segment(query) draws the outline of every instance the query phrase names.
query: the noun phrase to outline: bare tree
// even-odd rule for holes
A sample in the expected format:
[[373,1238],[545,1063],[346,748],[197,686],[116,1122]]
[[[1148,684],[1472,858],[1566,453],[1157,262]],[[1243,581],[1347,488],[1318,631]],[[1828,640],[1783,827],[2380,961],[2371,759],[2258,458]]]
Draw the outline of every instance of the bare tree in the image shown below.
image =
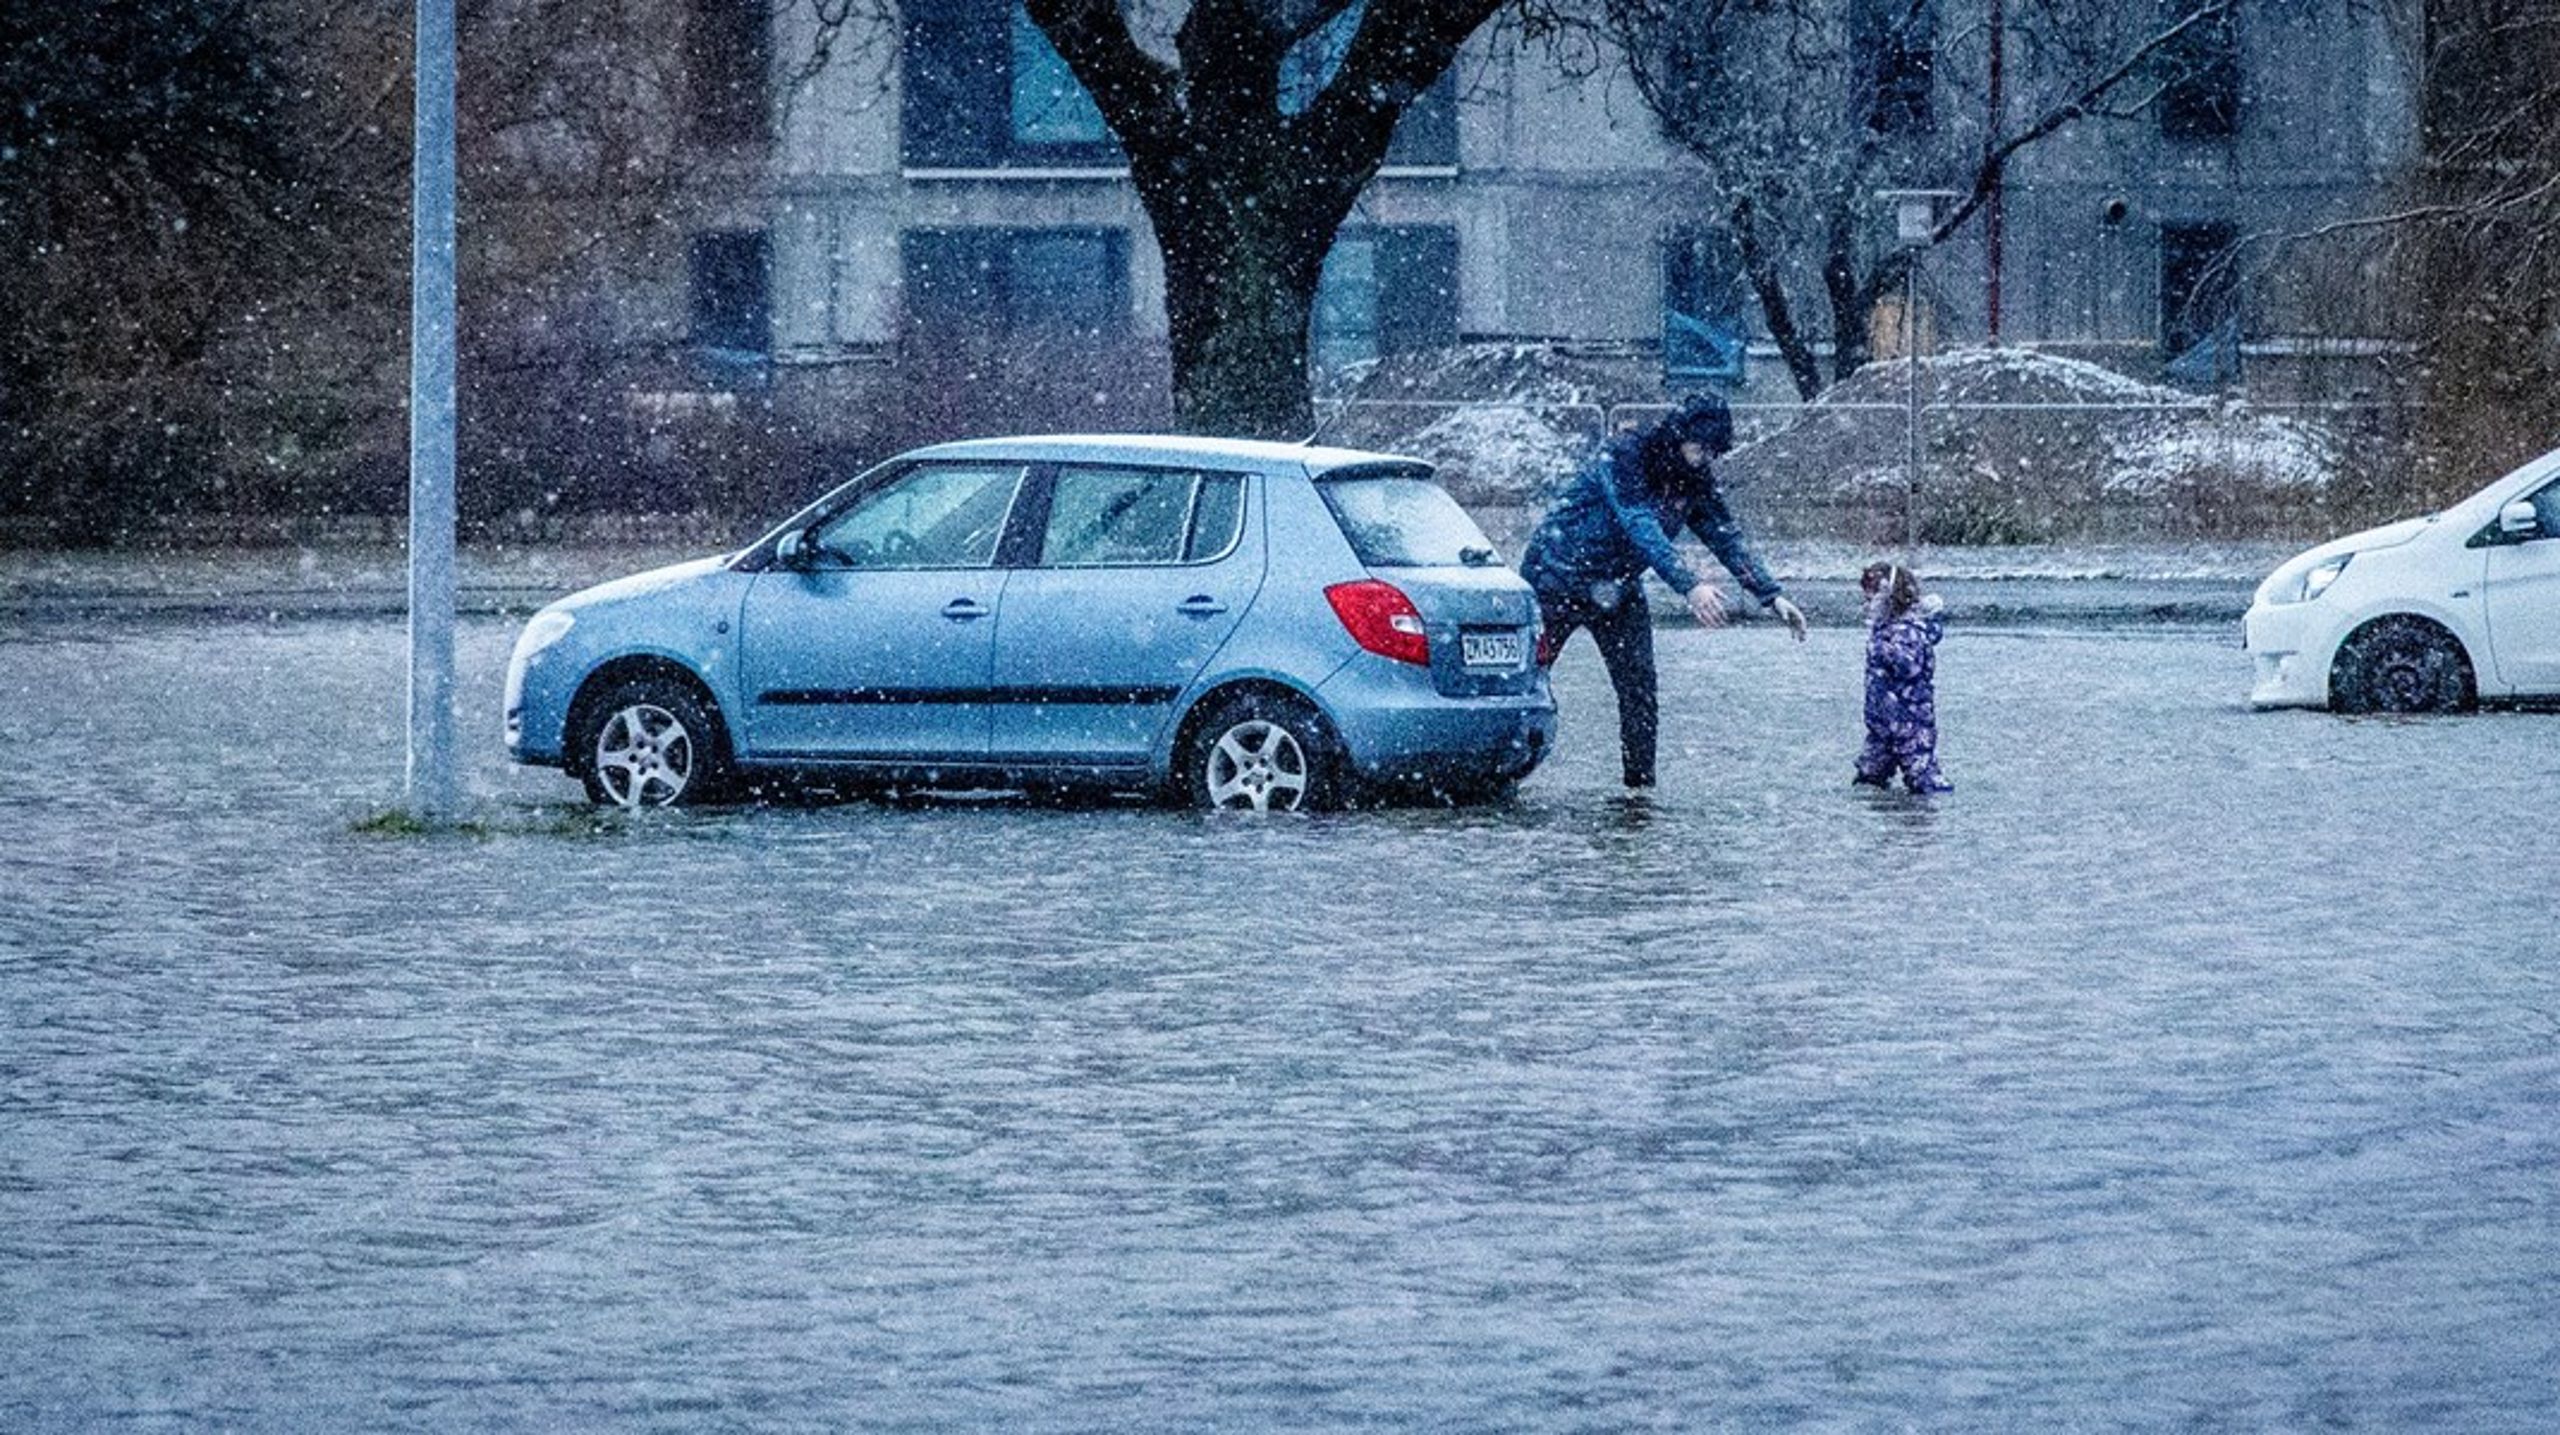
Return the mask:
[[2407,181],[2408,208],[2364,223],[2386,227],[2391,238],[2387,270],[2404,331],[2418,353],[2424,444],[2441,470],[2433,484],[2447,496],[2475,485],[2483,473],[2550,448],[2560,427],[2560,15],[2544,0],[2428,0],[2420,85],[2424,148]]
[[[1510,0],[1189,0],[1167,29],[1136,24],[1124,0],[1028,0],[1028,10],[1098,106],[1129,157],[1132,179],[1163,254],[1176,421],[1189,431],[1294,437],[1313,428],[1308,381],[1308,323],[1322,266],[1340,224],[1383,163],[1399,116],[1446,70],[1462,44]],[[1328,81],[1302,108],[1284,103],[1284,69],[1298,50],[1356,7],[1358,25]]]
[[[2106,0],[2009,0],[1997,35],[1970,9],[1959,27],[1940,0],[1600,0],[1599,24],[1665,135],[1701,163],[1767,327],[1801,395],[1808,399],[1867,363],[1876,308],[1903,284],[1915,250],[1878,243],[1874,195],[1880,188],[1941,189],[1959,195],[1934,224],[1925,245],[1942,244],[1976,220],[2000,192],[2006,166],[2023,150],[2085,119],[2145,113],[2166,87],[2215,62],[2211,34],[2229,20],[2237,0],[2200,0],[2170,11]],[[1808,276],[1817,281],[1828,322],[1832,364],[1826,376],[1797,291]],[[1982,89],[1994,43],[2012,76],[1995,122]]]

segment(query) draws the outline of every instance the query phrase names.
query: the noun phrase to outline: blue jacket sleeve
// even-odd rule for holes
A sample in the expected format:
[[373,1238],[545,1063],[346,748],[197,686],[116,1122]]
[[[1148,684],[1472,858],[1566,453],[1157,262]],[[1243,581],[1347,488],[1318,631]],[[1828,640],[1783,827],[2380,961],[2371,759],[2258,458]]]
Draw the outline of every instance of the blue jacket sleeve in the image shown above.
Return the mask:
[[1634,465],[1617,462],[1612,456],[1603,456],[1596,476],[1605,501],[1621,530],[1640,552],[1648,566],[1677,592],[1685,595],[1701,581],[1682,559],[1649,500],[1641,473]]
[[1739,525],[1720,494],[1713,491],[1692,503],[1685,517],[1689,527],[1753,598],[1765,604],[1780,596],[1782,588],[1745,542]]

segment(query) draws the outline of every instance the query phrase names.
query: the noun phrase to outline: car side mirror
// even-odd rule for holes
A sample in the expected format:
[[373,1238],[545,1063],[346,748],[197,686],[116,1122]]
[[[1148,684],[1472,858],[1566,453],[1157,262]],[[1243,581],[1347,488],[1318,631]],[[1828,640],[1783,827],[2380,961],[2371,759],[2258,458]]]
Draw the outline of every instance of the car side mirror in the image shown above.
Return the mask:
[[811,567],[815,549],[806,529],[795,529],[786,533],[776,542],[775,563],[785,569],[797,570]]
[[2539,512],[2535,504],[2529,501],[2520,500],[2506,504],[2499,513],[2499,530],[2511,538],[2528,539],[2543,535]]

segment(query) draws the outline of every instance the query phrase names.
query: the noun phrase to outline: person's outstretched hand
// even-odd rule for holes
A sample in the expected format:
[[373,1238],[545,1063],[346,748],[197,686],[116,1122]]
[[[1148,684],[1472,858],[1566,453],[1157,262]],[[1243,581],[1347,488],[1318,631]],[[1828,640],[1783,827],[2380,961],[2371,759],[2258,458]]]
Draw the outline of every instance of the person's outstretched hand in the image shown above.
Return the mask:
[[1773,599],[1769,605],[1772,612],[1787,625],[1794,639],[1799,642],[1806,641],[1808,626],[1807,620],[1801,609],[1790,599],[1782,595]]
[[1726,622],[1727,614],[1726,606],[1720,592],[1711,584],[1701,580],[1684,596],[1691,614],[1702,627],[1719,628]]

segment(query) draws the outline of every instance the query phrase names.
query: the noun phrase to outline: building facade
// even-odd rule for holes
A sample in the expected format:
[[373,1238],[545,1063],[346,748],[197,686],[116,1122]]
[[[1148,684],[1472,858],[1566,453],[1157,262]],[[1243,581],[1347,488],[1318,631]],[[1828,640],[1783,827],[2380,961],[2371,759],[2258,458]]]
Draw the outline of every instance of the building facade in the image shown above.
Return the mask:
[[[774,14],[772,34],[737,43],[767,68],[770,154],[758,216],[694,236],[686,278],[692,342],[766,374],[777,391],[841,396],[908,355],[1029,342],[1144,356],[1164,335],[1162,271],[1146,218],[1101,115],[1015,0],[932,0],[891,28],[822,34],[798,6]],[[2339,0],[2243,0],[2231,16],[2182,35],[2172,79],[2110,97],[2120,113],[2084,119],[2019,152],[2006,169],[1997,275],[1978,222],[1927,254],[1922,305],[1938,342],[1980,341],[1997,303],[2002,340],[2091,356],[2132,374],[2202,386],[2318,387],[2370,349],[2364,319],[2292,255],[2305,235],[2382,208],[2419,141],[2415,72],[2393,11]],[[1752,346],[1739,386],[1752,398],[1793,397],[1725,237],[1705,169],[1668,139],[1616,59],[1578,60],[1498,32],[1471,43],[1449,75],[1417,103],[1330,257],[1310,336],[1320,367],[1465,341],[1507,340],[1668,349],[1683,364],[1698,337],[1732,332]],[[1878,129],[1923,136],[1960,156],[1986,132],[1985,47],[1935,37],[1986,34],[1985,0],[1941,0],[1881,69]],[[2017,78],[2004,106],[2012,129],[2058,92],[2022,33],[2004,51]],[[1320,85],[1346,29],[1312,38],[1285,89]],[[764,13],[756,0],[696,0],[707,9]],[[1797,273],[1799,293],[1819,296],[1816,276]],[[1944,160],[1914,186],[1948,182]]]

